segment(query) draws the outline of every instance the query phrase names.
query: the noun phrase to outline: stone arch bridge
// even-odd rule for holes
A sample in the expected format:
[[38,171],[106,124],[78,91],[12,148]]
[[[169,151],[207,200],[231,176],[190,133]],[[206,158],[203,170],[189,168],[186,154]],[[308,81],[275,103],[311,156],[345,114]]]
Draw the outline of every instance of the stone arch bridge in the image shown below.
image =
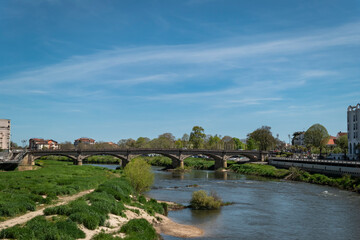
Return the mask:
[[98,155],[110,155],[118,158],[121,160],[122,166],[124,166],[135,157],[148,154],[159,154],[168,157],[172,160],[172,165],[174,168],[179,167],[184,167],[184,159],[194,155],[205,155],[215,160],[215,169],[223,168],[227,168],[227,161],[230,157],[237,156],[243,156],[249,158],[249,162],[263,161],[268,153],[259,151],[237,150],[215,150],[193,149],[115,149],[105,150],[30,150],[25,153],[19,165],[34,165],[35,160],[41,157],[53,155],[70,157],[76,165],[82,165],[83,160],[91,156]]

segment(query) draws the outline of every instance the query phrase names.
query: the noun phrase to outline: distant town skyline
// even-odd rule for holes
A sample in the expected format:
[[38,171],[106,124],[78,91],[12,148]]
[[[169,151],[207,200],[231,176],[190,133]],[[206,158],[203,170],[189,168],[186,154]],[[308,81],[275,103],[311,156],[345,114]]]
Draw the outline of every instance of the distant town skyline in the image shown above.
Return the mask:
[[194,125],[202,126],[207,134],[245,138],[247,134],[264,125],[270,126],[274,136],[278,134],[280,139],[289,142],[288,135],[298,131],[304,131],[315,123],[323,124],[331,135],[347,131],[347,106],[360,103],[360,14],[360,2],[355,0],[343,1],[336,0],[272,1],[263,0],[245,1],[192,0],[184,1],[120,1],[21,0],[0,2],[0,118],[11,120],[11,140],[19,144],[24,139],[36,138],[53,139],[59,142],[72,141],[80,137],[90,137],[97,141],[116,142],[121,139],[144,137],[154,138],[167,131],[179,138],[185,133],[190,133]]

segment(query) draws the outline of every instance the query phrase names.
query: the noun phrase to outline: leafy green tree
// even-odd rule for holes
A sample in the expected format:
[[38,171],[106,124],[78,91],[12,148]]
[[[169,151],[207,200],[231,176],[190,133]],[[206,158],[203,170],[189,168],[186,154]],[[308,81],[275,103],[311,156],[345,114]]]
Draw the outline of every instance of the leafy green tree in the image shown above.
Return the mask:
[[319,124],[314,124],[305,132],[304,139],[305,143],[307,146],[319,148],[320,154],[320,158],[322,155],[322,151],[328,141],[329,137],[328,131],[327,130],[323,125]]
[[183,141],[181,139],[177,139],[175,142],[175,148],[180,149],[184,148],[183,147]]
[[124,174],[126,178],[127,178],[134,189],[137,193],[142,193],[148,190],[153,183],[154,181],[154,175],[151,169],[151,166],[144,160],[140,158],[136,158],[131,161],[125,166],[124,170]]
[[213,136],[210,135],[207,142],[207,148],[212,149],[222,149],[222,145],[223,145],[221,138],[216,134],[217,135]]
[[254,140],[254,139],[250,137],[250,139],[249,137],[246,141],[246,149],[249,150],[254,150],[259,149],[258,142]]
[[348,148],[348,136],[346,135],[342,135],[344,136],[341,136],[337,139],[335,141],[336,145],[340,148],[341,148],[342,152],[343,152],[345,160],[347,158],[346,156]]
[[193,146],[193,148],[198,149],[202,147],[205,139],[206,135],[203,128],[199,126],[194,126],[190,135],[190,137],[189,141]]
[[170,133],[166,133],[159,135],[159,137],[151,141],[151,147],[156,148],[162,148],[167,149],[174,148],[175,144],[175,137]]
[[135,147],[138,148],[146,148],[150,140],[149,138],[144,137],[140,137],[136,140]]
[[257,129],[248,135],[248,138],[250,138],[256,141],[258,145],[259,149],[257,150],[264,151],[269,150],[274,147],[276,143],[276,139],[273,136],[271,132],[271,127],[267,126],[262,126],[262,127]]
[[233,140],[235,147],[235,149],[245,149],[246,146],[245,145],[243,142],[241,142],[239,138],[234,137]]

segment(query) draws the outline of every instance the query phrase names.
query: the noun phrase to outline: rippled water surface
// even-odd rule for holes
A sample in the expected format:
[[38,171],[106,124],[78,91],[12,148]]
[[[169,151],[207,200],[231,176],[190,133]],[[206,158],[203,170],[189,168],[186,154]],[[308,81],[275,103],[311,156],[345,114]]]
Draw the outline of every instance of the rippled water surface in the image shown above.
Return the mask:
[[[223,200],[234,204],[215,211],[206,211],[185,209],[178,211],[171,211],[168,216],[179,223],[195,225],[205,230],[205,235],[199,239],[360,239],[360,195],[330,187],[304,183],[284,181],[276,181],[246,176],[233,173],[216,173],[212,171],[199,171],[195,170],[189,173],[181,174],[160,171],[159,168],[154,168],[155,178],[154,189],[148,192],[149,196],[161,200],[174,201],[188,206],[193,191],[203,189],[208,191],[215,190]],[[182,239],[164,235],[165,240]],[[200,187],[187,187],[194,184]]]

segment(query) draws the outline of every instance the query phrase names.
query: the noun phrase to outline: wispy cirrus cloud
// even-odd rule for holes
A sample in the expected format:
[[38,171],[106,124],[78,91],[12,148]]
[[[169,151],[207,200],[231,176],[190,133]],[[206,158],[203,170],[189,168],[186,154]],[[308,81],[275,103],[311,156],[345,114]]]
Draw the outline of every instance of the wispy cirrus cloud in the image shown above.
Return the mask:
[[[339,27],[320,30],[296,36],[291,35],[274,38],[267,35],[267,41],[260,41],[256,38],[254,43],[244,42],[239,42],[235,39],[222,42],[165,46],[151,46],[128,48],[117,48],[98,52],[90,55],[74,56],[59,63],[28,70],[13,75],[0,77],[0,91],[9,94],[23,92],[42,94],[49,92],[61,92],[70,96],[76,96],[78,88],[83,91],[82,95],[92,95],[93,89],[87,89],[91,86],[94,86],[108,96],[117,95],[112,91],[120,87],[123,91],[130,88],[140,88],[146,84],[146,89],[153,88],[152,94],[143,96],[146,100],[167,100],[186,99],[190,101],[202,98],[216,97],[225,99],[229,105],[235,105],[236,101],[240,104],[254,104],[272,98],[267,95],[307,84],[305,79],[337,75],[337,71],[321,70],[296,70],[284,67],[291,62],[291,56],[303,56],[307,52],[321,51],[341,46],[360,46],[360,21]],[[213,87],[209,90],[206,86],[208,81],[215,78],[224,85],[220,87]],[[280,79],[277,74],[289,70],[288,79],[284,78]],[[245,92],[249,98],[238,100],[237,95]],[[162,84],[173,84],[171,89],[162,90]],[[261,94],[267,98],[254,98],[250,94]],[[190,88],[195,83],[199,83],[202,87]],[[279,61],[275,59],[284,59]]]

